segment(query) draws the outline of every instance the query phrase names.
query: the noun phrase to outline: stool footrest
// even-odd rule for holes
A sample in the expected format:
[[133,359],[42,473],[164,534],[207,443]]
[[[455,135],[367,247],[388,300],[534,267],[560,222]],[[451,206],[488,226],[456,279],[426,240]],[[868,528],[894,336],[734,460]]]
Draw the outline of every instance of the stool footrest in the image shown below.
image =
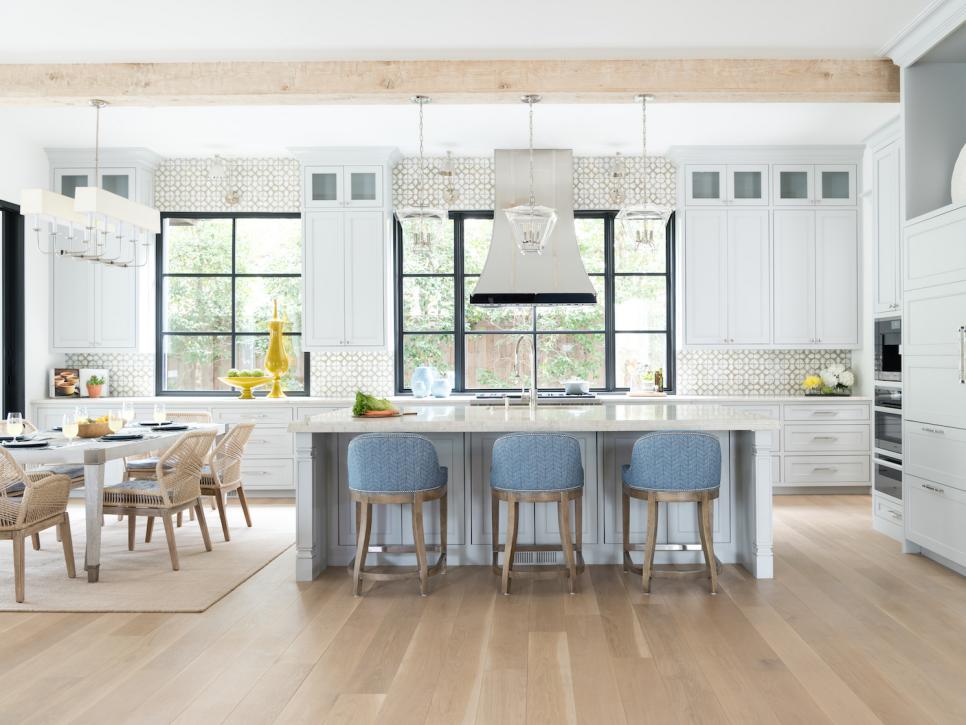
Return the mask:
[[[683,569],[681,568],[673,568],[679,565],[660,564],[662,565],[654,565],[651,570],[651,576],[658,578],[666,578],[710,576],[709,568],[705,565]],[[643,566],[635,564],[626,550],[625,550],[623,567],[625,572],[629,572],[639,575],[643,575]],[[721,572],[722,564],[716,555],[714,559],[717,574]]]
[[[367,579],[377,581],[390,581],[404,579],[419,578],[419,567],[397,566],[380,566],[360,569],[360,579]],[[436,562],[427,568],[427,575],[432,576],[444,572],[446,567],[446,554],[441,553]],[[354,571],[355,557],[347,565],[347,570],[351,576]],[[399,553],[415,553],[414,546],[411,552],[396,552]]]

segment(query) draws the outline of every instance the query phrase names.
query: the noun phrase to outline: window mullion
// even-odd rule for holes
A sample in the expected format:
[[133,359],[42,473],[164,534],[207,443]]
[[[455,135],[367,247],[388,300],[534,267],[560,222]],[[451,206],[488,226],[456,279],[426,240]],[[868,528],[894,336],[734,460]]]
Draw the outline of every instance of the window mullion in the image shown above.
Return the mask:
[[465,392],[465,292],[464,225],[464,219],[461,215],[453,218],[454,280],[455,308],[454,339],[454,356],[455,390],[459,392]]

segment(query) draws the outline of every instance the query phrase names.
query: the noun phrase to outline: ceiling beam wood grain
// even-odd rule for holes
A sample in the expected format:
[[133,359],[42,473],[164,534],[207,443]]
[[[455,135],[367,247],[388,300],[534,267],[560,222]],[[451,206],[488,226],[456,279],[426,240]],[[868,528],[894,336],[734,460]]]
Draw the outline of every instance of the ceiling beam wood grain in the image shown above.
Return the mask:
[[367,104],[402,103],[415,94],[429,95],[436,102],[479,104],[517,101],[522,93],[540,93],[547,102],[572,103],[630,102],[635,94],[644,91],[655,94],[657,102],[899,102],[899,71],[889,60],[665,59],[661,60],[462,60],[148,63],[62,64],[0,64],[0,106],[50,106],[83,104],[92,98],[101,98],[117,105],[144,106],[201,105]]

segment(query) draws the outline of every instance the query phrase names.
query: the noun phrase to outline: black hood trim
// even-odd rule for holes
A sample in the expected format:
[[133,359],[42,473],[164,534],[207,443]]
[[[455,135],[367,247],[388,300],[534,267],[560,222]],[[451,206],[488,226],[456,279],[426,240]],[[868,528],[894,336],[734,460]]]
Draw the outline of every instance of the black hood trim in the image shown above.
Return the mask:
[[580,305],[592,305],[597,303],[597,295],[593,293],[563,293],[554,292],[550,293],[472,293],[470,299],[470,304],[482,306],[523,306]]

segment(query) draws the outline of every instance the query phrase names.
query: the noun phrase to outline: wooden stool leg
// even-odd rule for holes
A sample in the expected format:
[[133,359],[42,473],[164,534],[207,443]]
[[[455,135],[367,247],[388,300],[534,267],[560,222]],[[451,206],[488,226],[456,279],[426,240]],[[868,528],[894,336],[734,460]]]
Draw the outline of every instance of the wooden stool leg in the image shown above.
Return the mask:
[[76,577],[75,561],[72,540],[69,517],[68,513],[65,511],[63,515],[63,519],[58,528],[63,548],[68,575],[71,579]]
[[657,536],[658,504],[657,499],[655,494],[649,492],[647,500],[647,539],[642,572],[643,587],[644,593],[650,593],[650,583]]
[[500,501],[491,491],[491,530],[492,552],[492,565],[495,567],[499,565],[499,530],[500,508]]
[[627,561],[629,556],[630,546],[629,536],[630,520],[630,497],[626,492],[622,492],[622,539],[623,547],[622,564],[624,573],[628,573]]
[[582,531],[583,523],[582,504],[583,492],[574,500],[575,518],[574,529],[576,544],[575,551],[579,553],[582,552]]
[[35,551],[39,551],[41,547],[40,543],[39,532],[36,532],[31,535],[32,546]]
[[357,546],[353,576],[353,590],[355,596],[360,596],[362,588],[362,574],[364,570],[365,561],[369,545],[370,533],[372,504],[357,501]]
[[562,493],[558,502],[558,518],[561,542],[568,572],[569,586],[569,592],[571,595],[575,594],[576,567],[570,527],[570,502],[566,493]]
[[711,583],[711,595],[717,594],[717,580],[718,576],[713,544],[713,509],[712,502],[706,494],[702,501],[703,514],[702,521],[699,522],[703,528],[705,544],[705,555],[709,568]]
[[216,504],[223,532],[224,539],[226,542],[230,541],[230,534],[228,525],[227,516],[223,492],[219,489],[213,497]]
[[153,516],[147,516],[146,526],[145,537],[144,539],[145,543],[150,543],[152,536],[155,517]]
[[[702,497],[696,502],[697,516],[697,523],[703,557],[704,557],[707,564],[707,543],[705,533],[704,519],[705,517],[705,506],[704,497]],[[711,574],[710,565],[707,570],[707,577],[710,578]]]
[[[440,550],[441,556],[445,557],[447,552],[448,542],[448,490],[443,493],[439,501],[440,531]],[[446,559],[443,557],[443,565],[442,572],[445,573],[446,567],[445,568]]]
[[412,507],[412,528],[418,566],[420,594],[426,597],[428,579],[427,558],[423,520],[423,496],[420,492],[414,495]]
[[135,548],[136,524],[136,517],[132,515],[128,515],[128,547],[129,551],[133,551]]
[[252,522],[249,510],[246,493],[241,485],[236,489],[239,502],[243,512],[247,527],[252,528]]
[[204,501],[200,496],[196,501],[194,508],[197,515],[197,519],[202,536],[205,548],[208,552],[212,551],[212,545],[204,511]]
[[508,519],[504,557],[504,563],[502,577],[502,591],[504,595],[509,595],[511,582],[511,569],[517,542],[519,502],[514,496],[507,500]]
[[14,571],[15,573],[15,598],[18,603],[22,603],[25,598],[25,536],[18,532],[13,534]]
[[181,527],[183,523],[183,512],[179,511],[177,515],[177,527]]
[[173,571],[179,570],[179,561],[174,532],[174,524],[171,513],[164,513],[162,518]]

